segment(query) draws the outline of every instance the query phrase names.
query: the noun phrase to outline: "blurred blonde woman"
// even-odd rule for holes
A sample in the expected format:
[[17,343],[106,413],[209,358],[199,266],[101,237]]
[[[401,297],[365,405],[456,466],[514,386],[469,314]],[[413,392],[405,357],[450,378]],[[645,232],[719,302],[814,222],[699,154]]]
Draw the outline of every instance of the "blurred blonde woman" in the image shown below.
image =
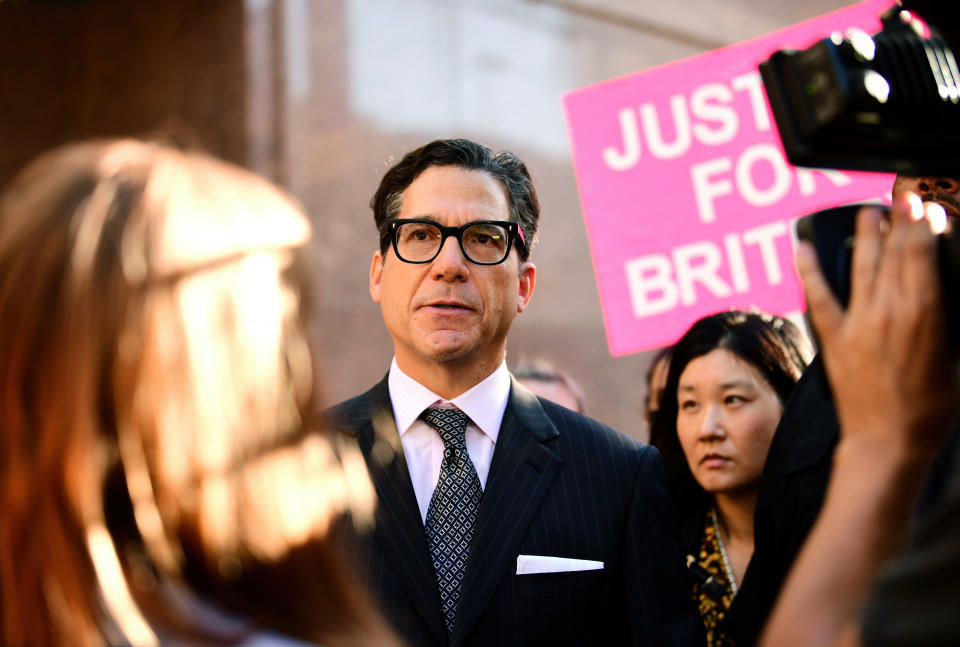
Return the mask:
[[351,447],[334,447],[327,435],[305,424],[317,394],[306,319],[310,288],[303,260],[311,229],[301,210],[274,186],[235,166],[157,143],[119,140],[72,144],[46,154],[21,171],[0,198],[0,602],[0,643],[5,645],[220,644],[309,641],[330,645],[394,644],[394,640],[343,564],[335,536],[349,535],[350,525],[370,520],[373,497],[361,459]]

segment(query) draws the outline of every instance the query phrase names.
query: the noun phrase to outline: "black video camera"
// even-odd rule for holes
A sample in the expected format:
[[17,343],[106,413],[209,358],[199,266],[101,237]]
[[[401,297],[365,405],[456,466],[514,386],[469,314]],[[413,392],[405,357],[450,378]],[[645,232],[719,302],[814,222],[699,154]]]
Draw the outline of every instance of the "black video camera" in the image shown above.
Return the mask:
[[861,30],[849,29],[845,36],[836,33],[803,51],[778,50],[759,67],[788,160],[795,165],[903,173],[909,175],[934,175],[960,177],[960,69],[948,42],[936,34],[924,39],[918,32],[920,24],[913,15],[897,6],[881,15],[883,30],[871,36]]
[[[860,30],[849,30],[845,36],[834,34],[803,51],[777,51],[759,67],[788,160],[794,165],[960,178],[960,68],[951,48],[959,21],[941,11],[933,11],[950,22],[950,41],[940,36],[921,37],[915,16],[897,6],[881,15],[883,30],[871,36]],[[797,220],[797,236],[814,244],[820,265],[838,300],[845,305],[848,299],[855,215],[860,205],[849,205],[816,213]],[[960,223],[955,221],[950,231],[938,239],[938,259],[948,325],[952,341],[960,347]]]

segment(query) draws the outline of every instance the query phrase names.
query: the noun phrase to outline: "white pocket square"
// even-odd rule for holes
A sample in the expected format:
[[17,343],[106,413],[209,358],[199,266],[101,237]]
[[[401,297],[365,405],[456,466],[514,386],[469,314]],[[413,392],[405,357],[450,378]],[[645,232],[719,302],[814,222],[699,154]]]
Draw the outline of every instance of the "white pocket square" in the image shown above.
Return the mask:
[[605,567],[602,561],[535,555],[518,555],[517,562],[517,574],[535,574],[569,572],[596,570],[601,570]]

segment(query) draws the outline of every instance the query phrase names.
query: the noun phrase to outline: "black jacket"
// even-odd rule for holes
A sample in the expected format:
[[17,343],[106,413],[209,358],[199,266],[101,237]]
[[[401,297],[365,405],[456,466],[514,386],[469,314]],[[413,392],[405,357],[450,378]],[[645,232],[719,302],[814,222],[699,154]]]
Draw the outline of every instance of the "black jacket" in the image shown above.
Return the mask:
[[[448,639],[423,525],[394,420],[385,379],[368,392],[336,406],[328,413],[342,433],[355,437],[367,462],[379,498],[374,531],[359,546],[359,565],[386,614],[402,637],[414,646],[477,645],[702,645],[702,624],[690,597],[657,451],[598,422],[538,397],[513,380],[479,515],[453,635]],[[603,561],[604,570],[517,576],[517,556],[522,554],[564,557]]]

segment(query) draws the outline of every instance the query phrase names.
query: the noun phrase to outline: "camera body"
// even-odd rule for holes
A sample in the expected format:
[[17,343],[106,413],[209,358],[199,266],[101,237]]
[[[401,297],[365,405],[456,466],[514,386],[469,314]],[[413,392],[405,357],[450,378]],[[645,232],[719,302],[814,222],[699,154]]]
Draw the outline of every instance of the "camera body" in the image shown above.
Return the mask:
[[936,35],[921,37],[922,25],[908,12],[894,8],[881,15],[883,30],[871,36],[853,28],[844,35],[834,34],[801,51],[780,50],[759,66],[788,161],[796,165],[920,175],[960,176],[960,67],[947,41]]
[[[835,33],[803,51],[777,51],[759,67],[788,161],[796,165],[960,178],[960,68],[948,42],[939,36],[922,37],[915,17],[897,6],[881,15],[883,30],[871,36],[860,30],[848,30],[846,37]],[[861,205],[849,205],[821,211],[796,221],[797,238],[810,241],[815,247],[822,270],[837,299],[845,306],[849,295],[855,217]],[[942,293],[951,343],[960,349],[960,222],[954,222],[948,232],[938,237],[938,259]]]

